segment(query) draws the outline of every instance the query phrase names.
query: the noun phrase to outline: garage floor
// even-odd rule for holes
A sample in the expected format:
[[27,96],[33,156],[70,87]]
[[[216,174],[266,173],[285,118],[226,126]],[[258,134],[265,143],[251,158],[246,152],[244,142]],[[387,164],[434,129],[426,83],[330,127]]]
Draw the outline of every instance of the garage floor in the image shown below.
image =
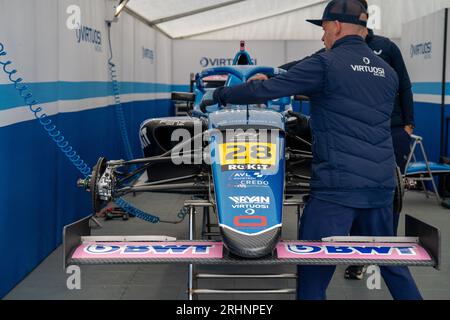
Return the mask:
[[[186,289],[187,285],[187,267],[172,265],[154,266],[134,266],[130,265],[118,266],[85,266],[81,267],[82,283],[81,290],[67,290],[66,283],[68,275],[63,271],[62,248],[58,247],[51,255],[8,294],[5,299],[117,299],[187,299]],[[439,206],[434,199],[426,199],[422,193],[406,192],[404,213],[408,213],[440,228],[442,235],[442,267],[440,271],[429,268],[410,268],[425,299],[450,299],[450,211]],[[134,218],[126,222],[120,220],[103,222],[103,229],[93,230],[93,235],[164,235],[173,236],[179,239],[187,239],[187,220],[180,225],[150,224]],[[332,300],[359,300],[392,299],[384,283],[381,290],[367,290],[366,281],[348,281],[343,278],[344,266],[338,268],[328,290],[328,298]],[[148,195],[135,197],[132,201],[139,207],[147,210],[167,219],[176,219],[176,215],[186,197],[175,195]],[[203,280],[198,283],[200,288],[219,288],[223,289],[240,288],[295,288],[295,280],[239,280]],[[245,271],[230,267],[201,267],[200,272],[225,273],[229,272],[260,273],[295,273],[295,267],[291,266],[275,267],[245,267]],[[199,295],[200,300],[213,299],[295,299],[294,295],[216,295]],[[296,220],[295,209],[289,207],[286,211],[283,238],[288,239],[295,239],[296,234],[295,225]]]

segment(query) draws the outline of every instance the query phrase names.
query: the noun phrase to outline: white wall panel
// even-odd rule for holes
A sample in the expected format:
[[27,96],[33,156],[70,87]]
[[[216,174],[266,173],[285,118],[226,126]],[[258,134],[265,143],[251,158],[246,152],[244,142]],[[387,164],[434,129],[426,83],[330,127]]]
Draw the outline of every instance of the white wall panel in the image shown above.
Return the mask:
[[158,32],[156,35],[156,47],[155,58],[158,63],[156,63],[156,67],[157,81],[159,83],[168,84],[172,84],[172,40],[164,35]]
[[438,12],[425,17],[414,20],[404,25],[402,39],[402,53],[412,82],[420,85],[419,89],[416,89],[415,96],[415,101],[438,103],[441,98],[441,94],[433,94],[433,92],[439,91],[440,85],[442,78],[444,43],[444,33],[445,11],[442,10]]
[[146,25],[139,21],[135,19],[134,24],[134,34],[135,40],[133,48],[134,48],[134,63],[135,71],[134,82],[156,82],[156,62],[155,57],[156,35],[156,31],[150,28]]
[[[47,86],[45,92],[33,92],[37,100],[48,100],[48,96],[56,97],[57,101],[39,101],[47,107],[45,111],[50,115],[62,112],[73,111],[106,106],[114,103],[111,95],[91,100],[82,99],[78,100],[71,99],[70,108],[67,110],[67,103],[58,103],[67,99],[67,89],[64,96],[59,90],[59,83],[71,82],[86,86],[86,82],[105,83],[111,81],[108,65],[109,54],[108,31],[105,20],[112,8],[105,5],[110,0],[0,0],[0,39],[9,55],[1,59],[14,61],[13,67],[18,70],[18,75],[29,83],[52,83],[54,89],[50,92]],[[113,52],[113,61],[116,65],[119,82],[159,83],[172,84],[172,41],[143,22],[123,12],[117,23],[113,23],[111,29],[111,41]],[[15,103],[11,106],[5,105],[0,108],[1,116],[9,121],[2,121],[2,126],[16,122],[31,120],[31,116],[24,116],[24,112],[14,112],[9,109],[20,108],[20,99],[14,96],[15,92],[3,91],[8,93],[8,99]],[[81,19],[81,30],[68,29],[67,20],[73,21],[72,13],[66,13],[69,6],[76,6],[80,9]],[[0,84],[10,84],[6,76],[0,72]],[[161,96],[156,92],[147,92],[148,100]],[[139,91],[137,100],[145,100],[145,93]],[[127,97],[122,98],[127,101],[136,96],[129,92]],[[98,103],[91,106],[86,106],[87,101]],[[103,94],[112,94],[104,90]],[[74,90],[85,90],[82,87]],[[159,49],[157,53],[157,40]]]
[[323,41],[317,40],[318,41],[310,40],[306,40],[304,41],[287,41],[287,47],[286,62],[288,62],[296,60],[300,60],[316,52],[324,47]]
[[[240,41],[207,41],[185,40],[175,40],[173,43],[173,80],[174,84],[189,84],[189,73],[196,73],[208,67],[215,67],[223,65],[229,65],[240,48]],[[246,41],[246,48],[253,59],[255,59],[258,65],[275,66],[279,66],[285,62],[286,48],[284,41]]]
[[[51,49],[59,51],[59,64],[60,68],[59,81],[107,81],[107,71],[105,64],[108,52],[107,36],[105,18],[105,7],[103,1],[78,0],[75,1],[69,0],[52,1],[58,5],[58,20],[55,26],[59,33],[59,42]],[[69,16],[66,11],[70,5],[76,5],[80,7],[81,11],[81,30],[71,30],[67,27],[66,23]],[[49,60],[49,64],[54,62]]]
[[[36,1],[24,0],[9,1],[7,0],[0,0],[0,40],[4,45],[8,55],[0,59],[5,60],[11,60],[14,68],[18,69],[20,76],[30,82],[40,81],[41,82],[51,81],[58,75],[58,53],[56,49],[58,41],[58,29],[55,22],[58,20],[58,8],[56,0],[41,0],[38,5]],[[0,77],[0,83],[8,83],[6,76],[2,74]]]

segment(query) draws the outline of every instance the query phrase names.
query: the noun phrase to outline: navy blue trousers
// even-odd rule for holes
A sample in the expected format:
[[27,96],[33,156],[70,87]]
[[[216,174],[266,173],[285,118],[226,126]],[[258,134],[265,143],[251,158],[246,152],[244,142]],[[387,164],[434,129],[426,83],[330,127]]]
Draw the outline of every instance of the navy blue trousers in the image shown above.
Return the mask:
[[[377,209],[359,209],[346,207],[336,204],[316,199],[312,196],[307,205],[301,219],[299,234],[299,240],[320,240],[323,238],[333,236],[348,236],[353,224],[357,225],[360,236],[393,236],[393,220],[392,207]],[[298,266],[298,288],[297,297],[301,300],[326,300],[326,290],[331,280],[335,270],[336,266]],[[407,267],[396,267],[386,266],[380,268],[382,276],[394,299],[399,300],[421,300],[422,298],[409,270]]]

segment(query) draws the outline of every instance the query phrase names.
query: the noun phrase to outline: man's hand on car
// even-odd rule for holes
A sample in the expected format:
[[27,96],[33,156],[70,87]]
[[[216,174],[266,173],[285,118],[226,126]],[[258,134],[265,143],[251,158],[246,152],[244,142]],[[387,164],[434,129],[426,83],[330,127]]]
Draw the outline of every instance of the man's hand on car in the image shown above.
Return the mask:
[[257,74],[248,80],[247,82],[258,81],[265,81],[269,79],[265,74],[259,74],[261,73]]

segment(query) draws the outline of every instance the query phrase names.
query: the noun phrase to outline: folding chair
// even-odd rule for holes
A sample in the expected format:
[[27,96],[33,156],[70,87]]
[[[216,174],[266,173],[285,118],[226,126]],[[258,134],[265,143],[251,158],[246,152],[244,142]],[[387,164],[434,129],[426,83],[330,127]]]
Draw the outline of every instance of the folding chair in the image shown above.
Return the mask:
[[[403,177],[412,181],[420,181],[424,190],[426,197],[430,198],[428,189],[425,184],[425,181],[430,181],[432,185],[434,193],[439,204],[441,204],[441,200],[436,184],[434,180],[433,173],[438,174],[446,173],[450,173],[450,166],[429,162],[423,143],[423,138],[419,136],[413,135],[411,136],[413,141],[410,154],[409,154],[406,166],[406,172]],[[419,145],[424,161],[417,161],[415,154],[416,149]]]

